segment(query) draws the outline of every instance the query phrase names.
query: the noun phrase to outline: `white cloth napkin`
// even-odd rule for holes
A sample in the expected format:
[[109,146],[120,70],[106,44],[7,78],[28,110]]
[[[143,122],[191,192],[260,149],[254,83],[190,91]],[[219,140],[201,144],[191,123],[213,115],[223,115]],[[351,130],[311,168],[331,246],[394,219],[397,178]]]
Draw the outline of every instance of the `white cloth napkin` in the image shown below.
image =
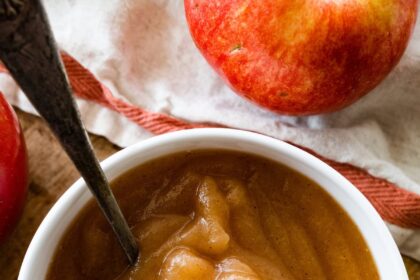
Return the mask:
[[[307,147],[326,157],[341,162],[346,162],[361,167],[376,176],[384,178],[420,195],[420,23],[418,23],[408,48],[397,68],[375,90],[355,104],[337,113],[307,117],[290,117],[280,116],[259,108],[234,94],[218,77],[201,56],[191,40],[185,20],[183,2],[179,0],[89,0],[45,0],[45,4],[59,45],[89,69],[119,97],[138,106],[154,111],[162,112],[191,121],[210,121],[238,128],[250,129]],[[82,116],[89,131],[104,136],[114,143],[124,147],[151,136],[148,132],[116,113],[90,102],[78,100]],[[409,230],[389,225],[402,253],[420,260],[420,230]],[[11,79],[5,75],[0,75],[0,89],[4,91],[8,101],[24,110],[35,113],[33,109]]]

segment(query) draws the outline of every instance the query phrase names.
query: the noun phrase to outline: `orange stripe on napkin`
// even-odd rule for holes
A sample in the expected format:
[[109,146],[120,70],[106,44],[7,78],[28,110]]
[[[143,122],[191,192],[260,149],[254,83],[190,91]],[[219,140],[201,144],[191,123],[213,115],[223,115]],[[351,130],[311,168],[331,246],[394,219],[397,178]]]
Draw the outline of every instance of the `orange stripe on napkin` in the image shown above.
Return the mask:
[[[173,131],[203,127],[222,127],[219,125],[208,123],[193,123],[175,118],[167,115],[148,111],[128,103],[119,98],[116,98],[106,86],[99,82],[93,74],[70,55],[63,53],[62,58],[64,63],[72,86],[75,93],[78,97],[98,103],[120,113],[132,121],[151,132],[155,134],[161,134]],[[300,147],[319,158],[331,166],[339,172],[357,187],[368,199],[380,214],[384,220],[396,225],[407,228],[420,228],[420,195],[405,190],[383,179],[377,178],[371,175],[362,169],[349,164],[339,163],[321,156],[306,148]],[[0,72],[5,72],[6,70],[0,67]]]
[[132,105],[118,98],[114,97],[108,88],[98,81],[94,75],[88,70],[82,66],[79,62],[69,55],[63,52],[62,56],[63,62],[66,68],[73,90],[77,96],[88,100],[96,102],[120,113],[126,117],[154,134],[161,134],[173,131],[192,128],[217,126],[209,123],[205,124],[194,124],[184,121],[175,118],[164,114],[152,112],[146,110]]

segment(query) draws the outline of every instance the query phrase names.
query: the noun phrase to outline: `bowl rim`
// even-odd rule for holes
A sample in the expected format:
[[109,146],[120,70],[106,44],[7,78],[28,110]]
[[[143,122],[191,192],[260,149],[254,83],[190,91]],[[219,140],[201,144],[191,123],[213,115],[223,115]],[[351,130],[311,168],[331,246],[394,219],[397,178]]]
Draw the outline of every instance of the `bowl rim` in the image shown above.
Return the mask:
[[[245,143],[249,144],[255,144],[256,149],[244,152],[270,158],[294,170],[315,181],[339,204],[355,223],[368,246],[381,279],[397,279],[408,280],[407,272],[397,246],[384,222],[374,208],[363,194],[345,178],[331,167],[316,157],[297,147],[283,141],[253,132],[224,128],[199,128],[197,129],[176,131],[146,139],[117,152],[101,162],[105,175],[111,180],[135,166],[154,158],[158,158],[164,155],[176,152],[162,152],[162,150],[170,150],[172,145],[185,141],[196,142],[198,147],[191,146],[188,150],[208,149],[200,146],[199,142],[208,140],[234,142],[239,146]],[[23,280],[33,279],[34,273],[38,269],[39,256],[46,254],[43,246],[50,242],[50,236],[54,236],[56,231],[55,226],[61,223],[69,210],[71,206],[79,205],[73,216],[78,213],[92,196],[87,188],[84,180],[80,178],[71,186],[65,192],[56,202],[47,214],[38,228],[25,254],[19,274],[18,279]],[[343,198],[356,203],[353,208],[363,212],[364,217],[360,218],[368,228],[361,227],[362,222],[355,218],[355,214],[349,212],[349,206],[344,207],[343,200],[338,199],[338,194],[334,193],[325,186],[320,184],[316,178],[316,174],[329,180],[342,195],[348,196]],[[276,155],[296,162],[301,165],[290,166],[292,163],[274,159],[269,155],[262,155],[258,148],[275,151]],[[378,235],[376,240],[371,238],[367,240],[366,231],[376,231]],[[122,163],[131,161],[139,163],[126,167],[121,167]],[[65,223],[63,232],[65,232],[74,217]],[[219,149],[236,150],[235,146],[223,147]],[[149,159],[144,159],[143,155],[150,151]],[[44,276],[48,269],[48,265],[43,271]],[[57,238],[62,239],[62,232]],[[53,252],[46,253],[50,254],[49,261]],[[313,175],[307,174],[313,171]],[[54,252],[57,244],[53,248]]]

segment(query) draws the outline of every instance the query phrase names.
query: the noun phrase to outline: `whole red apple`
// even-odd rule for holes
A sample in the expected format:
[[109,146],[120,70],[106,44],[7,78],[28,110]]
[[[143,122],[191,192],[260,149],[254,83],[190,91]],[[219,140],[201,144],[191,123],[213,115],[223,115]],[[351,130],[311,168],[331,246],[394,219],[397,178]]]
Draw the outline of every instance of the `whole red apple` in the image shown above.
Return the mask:
[[387,75],[400,59],[406,47],[415,22],[417,11],[417,0],[261,0],[255,1],[233,0],[185,0],[185,11],[191,34],[197,46],[208,61],[236,92],[265,107],[282,114],[301,115],[322,113],[334,111],[351,104],[374,88]]
[[19,123],[15,114],[11,106],[6,101],[0,92],[0,244],[11,234],[21,214],[25,200],[27,188],[27,183],[28,173],[26,149]]

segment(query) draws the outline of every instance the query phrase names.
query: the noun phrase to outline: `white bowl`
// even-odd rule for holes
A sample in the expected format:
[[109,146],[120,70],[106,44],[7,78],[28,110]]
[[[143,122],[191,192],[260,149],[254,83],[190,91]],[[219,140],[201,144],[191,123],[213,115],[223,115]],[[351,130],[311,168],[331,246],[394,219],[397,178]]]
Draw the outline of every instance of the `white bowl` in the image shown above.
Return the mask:
[[[228,129],[196,129],[171,133],[146,140],[122,150],[103,161],[102,166],[108,179],[112,180],[132,168],[149,160],[180,151],[189,151],[198,149],[219,148],[256,154],[274,160],[302,173],[316,182],[332,196],[350,216],[359,229],[369,247],[382,280],[407,280],[408,276],[398,249],[382,219],[364,196],[345,178],[329,166],[315,157],[287,143],[254,133]],[[84,181],[80,178],[56,203],[45,218],[36,233],[25,256],[18,279],[23,280],[44,279],[48,270],[49,264],[57,245],[70,223],[92,197]]]

